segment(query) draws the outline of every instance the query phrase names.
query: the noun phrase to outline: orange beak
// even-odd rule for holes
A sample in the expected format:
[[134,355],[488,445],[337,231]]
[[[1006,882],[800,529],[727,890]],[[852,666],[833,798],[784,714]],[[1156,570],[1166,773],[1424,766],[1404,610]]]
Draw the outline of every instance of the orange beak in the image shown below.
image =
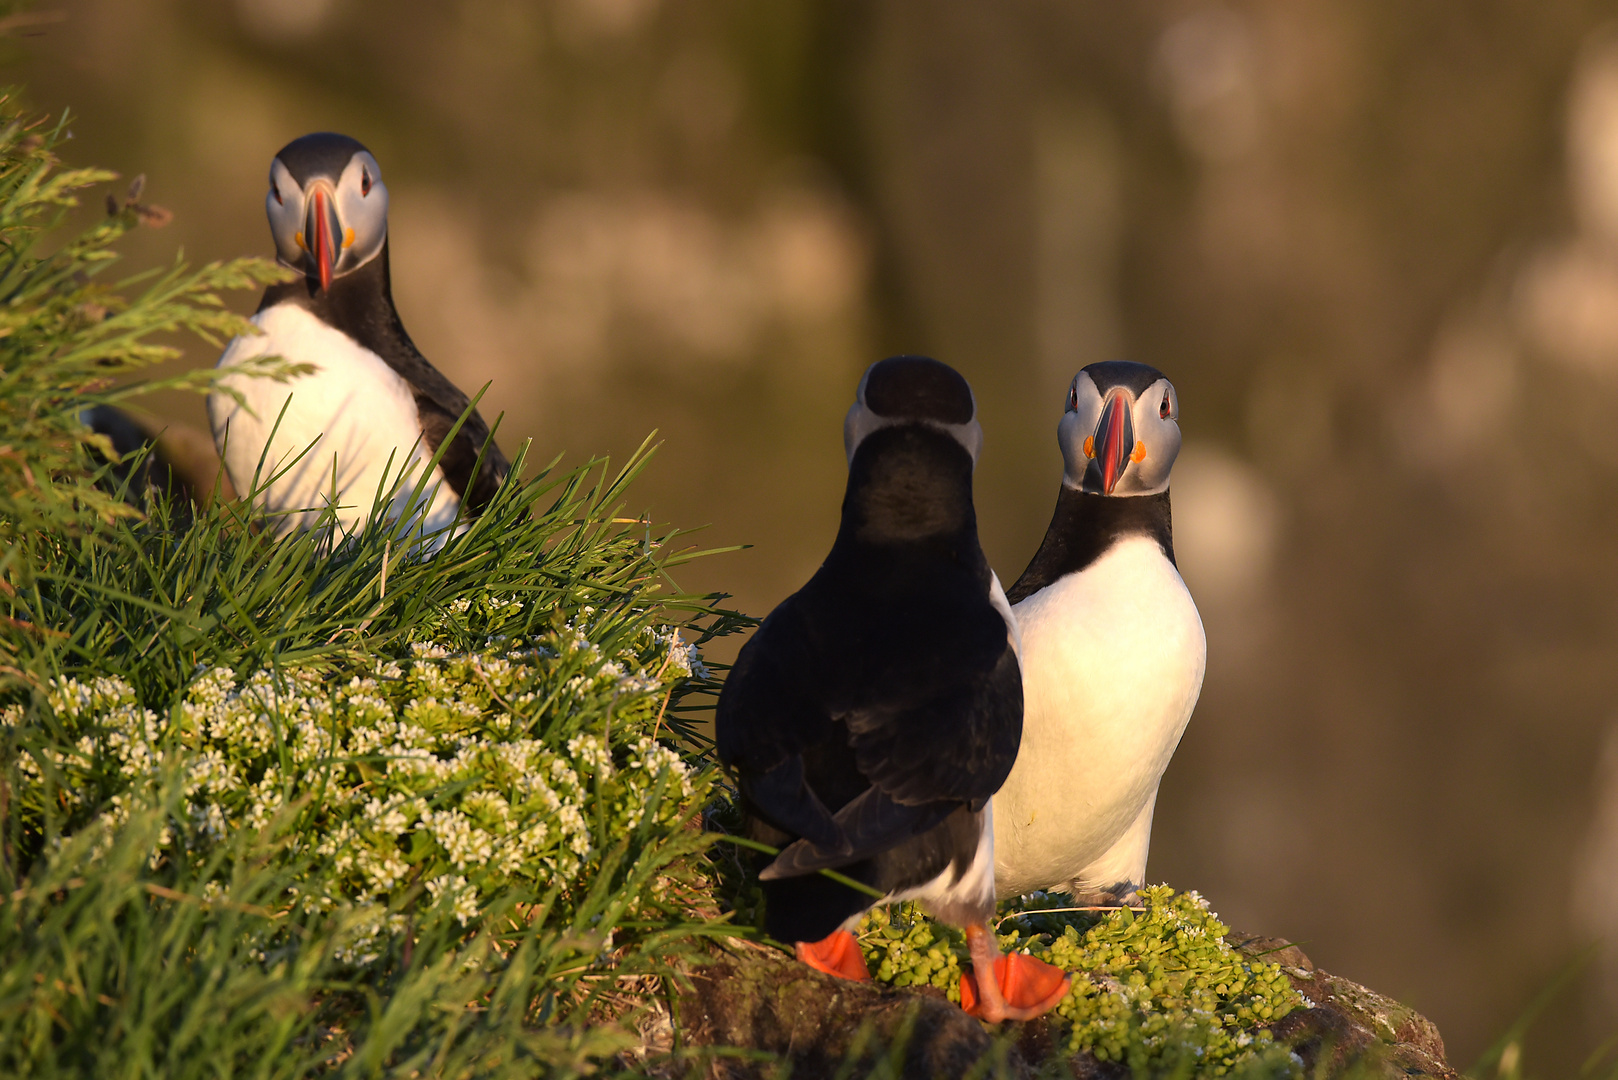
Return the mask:
[[1132,420],[1125,391],[1117,390],[1107,399],[1093,436],[1093,461],[1089,471],[1098,473],[1099,485],[1104,494],[1111,495],[1128,463],[1135,445]]
[[329,290],[340,250],[334,239],[339,230],[334,207],[330,200],[330,193],[322,186],[316,186],[312,192],[304,235],[310,239],[308,250],[315,266],[323,291]]

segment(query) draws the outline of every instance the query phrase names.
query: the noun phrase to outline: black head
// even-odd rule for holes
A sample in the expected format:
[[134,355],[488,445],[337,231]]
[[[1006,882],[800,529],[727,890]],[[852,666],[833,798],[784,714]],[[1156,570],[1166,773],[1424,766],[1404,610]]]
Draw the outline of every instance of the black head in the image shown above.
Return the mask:
[[866,372],[857,396],[874,414],[887,419],[928,420],[947,425],[970,423],[975,416],[975,402],[968,382],[949,366],[927,357],[906,355],[888,358],[873,365]]
[[285,166],[292,177],[300,186],[317,177],[324,177],[335,181],[344,171],[356,153],[370,153],[363,144],[354,138],[337,133],[318,132],[303,136],[286,144],[274,157]]
[[329,289],[331,281],[365,265],[378,255],[386,241],[388,194],[374,156],[356,139],[333,133],[314,133],[292,141],[280,150],[272,161],[266,207],[280,262],[318,280],[322,289]]
[[856,401],[845,419],[845,449],[851,462],[860,443],[878,429],[905,424],[920,424],[944,431],[965,447],[975,463],[983,438],[975,417],[975,400],[968,382],[950,366],[927,357],[904,355],[881,360],[867,369],[856,391]]
[[1081,373],[1089,376],[1092,382],[1103,396],[1115,388],[1121,388],[1138,397],[1155,383],[1166,378],[1158,369],[1146,364],[1129,361],[1104,361],[1091,364],[1082,369]]

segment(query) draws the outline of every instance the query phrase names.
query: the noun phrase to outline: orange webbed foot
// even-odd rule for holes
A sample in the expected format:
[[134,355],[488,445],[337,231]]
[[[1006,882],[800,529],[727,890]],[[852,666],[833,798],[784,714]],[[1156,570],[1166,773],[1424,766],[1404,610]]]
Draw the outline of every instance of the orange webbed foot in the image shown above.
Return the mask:
[[[999,955],[986,928],[969,927],[967,934],[974,961],[973,969],[963,974],[960,985],[961,1007],[969,1014],[991,1022],[1034,1019],[1056,1007],[1069,990],[1072,981],[1064,970],[1025,954]],[[992,973],[985,979],[979,973]]]
[[865,959],[853,935],[846,930],[839,929],[818,942],[798,942],[795,947],[797,958],[809,966],[832,976],[853,981],[870,981],[871,977]]

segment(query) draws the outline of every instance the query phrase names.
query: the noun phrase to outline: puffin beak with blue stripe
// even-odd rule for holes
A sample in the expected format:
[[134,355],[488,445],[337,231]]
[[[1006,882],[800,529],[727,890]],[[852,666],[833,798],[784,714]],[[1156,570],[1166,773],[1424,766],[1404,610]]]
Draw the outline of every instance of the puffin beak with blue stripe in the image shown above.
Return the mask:
[[988,924],[995,907],[993,797],[1010,771],[1019,739],[1023,706],[1016,627],[1003,592],[979,545],[972,495],[973,472],[982,441],[970,387],[953,368],[921,356],[882,360],[867,371],[843,425],[849,472],[839,531],[831,551],[810,582],[775,608],[740,652],[715,711],[719,760],[734,774],[753,836],[783,850],[762,872],[766,931],[816,969],[851,980],[871,977],[851,930],[873,898],[817,872],[831,869],[868,887],[885,902],[914,899],[945,921],[964,927],[974,966],[961,980],[962,1008],[986,1020],[1029,1019],[1055,1007],[1071,986],[1063,971],[1024,954],[1000,955]]
[[1169,493],[1170,473],[1181,445],[1177,391],[1164,374],[1142,363],[1108,362],[1088,366],[1073,379],[1057,434],[1065,465],[1055,513],[1040,548],[1008,593],[1021,631],[1025,710],[1020,755],[995,801],[997,887],[1004,898],[1041,890],[1067,891],[1081,905],[1134,904],[1144,879],[1156,790],[1200,694],[1207,648],[1200,617],[1174,562]]
[[[272,159],[265,207],[279,262],[303,275],[296,281],[270,286],[252,320],[261,333],[234,338],[220,358],[220,386],[236,391],[210,393],[208,407],[216,444],[236,491],[252,492],[275,532],[312,527],[331,518],[346,533],[365,524],[380,494],[388,519],[411,515],[434,550],[489,504],[510,466],[466,395],[422,356],[403,327],[391,294],[388,240],[388,192],[375,157],[359,142],[342,134],[316,133],[292,141]],[[234,376],[230,369],[264,356],[278,356],[315,370],[290,382]]]

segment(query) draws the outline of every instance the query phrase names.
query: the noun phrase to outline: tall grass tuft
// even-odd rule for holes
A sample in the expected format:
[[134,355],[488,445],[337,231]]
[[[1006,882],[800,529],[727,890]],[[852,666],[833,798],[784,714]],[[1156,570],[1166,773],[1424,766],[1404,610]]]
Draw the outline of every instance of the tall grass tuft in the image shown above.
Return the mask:
[[[174,354],[153,336],[193,332],[215,342],[249,328],[221,306],[219,290],[260,286],[283,272],[255,259],[99,284],[117,238],[150,213],[127,188],[109,199],[108,217],[60,240],[76,202],[111,173],[61,168],[54,154],[65,124],[32,121],[0,99],[0,651],[0,1075],[26,1077],[574,1076],[626,1068],[669,1047],[646,1045],[635,1025],[674,967],[717,932],[698,813],[716,782],[696,720],[718,688],[700,647],[744,622],[709,597],[682,594],[670,574],[698,552],[623,507],[648,447],[615,472],[606,461],[525,470],[526,447],[490,507],[434,552],[403,518],[346,536],[332,526],[277,539],[235,503],[182,511],[159,496],[136,508],[116,490],[113,450],[80,422],[85,409],[139,392],[130,376]],[[160,384],[205,387],[208,372]],[[296,370],[272,361],[262,374],[285,379]]]
[[[24,114],[13,93],[0,94],[0,592],[29,581],[33,570],[53,560],[59,535],[93,535],[98,527],[133,513],[125,503],[96,485],[83,467],[86,451],[93,448],[112,458],[111,447],[79,421],[83,409],[125,399],[145,389],[203,387],[211,373],[189,373],[142,385],[130,377],[179,354],[175,347],[153,340],[164,334],[195,334],[217,342],[246,330],[246,320],[224,309],[219,292],[260,286],[286,277],[287,271],[261,259],[245,258],[189,270],[183,262],[108,285],[102,278],[118,259],[112,245],[139,222],[160,220],[159,211],[140,202],[139,180],[118,195],[107,194],[107,215],[63,237],[71,214],[87,191],[116,179],[115,173],[93,168],[62,168],[55,151],[67,132],[68,116],[53,121]],[[282,378],[292,373],[287,365],[271,360],[255,369]]]

